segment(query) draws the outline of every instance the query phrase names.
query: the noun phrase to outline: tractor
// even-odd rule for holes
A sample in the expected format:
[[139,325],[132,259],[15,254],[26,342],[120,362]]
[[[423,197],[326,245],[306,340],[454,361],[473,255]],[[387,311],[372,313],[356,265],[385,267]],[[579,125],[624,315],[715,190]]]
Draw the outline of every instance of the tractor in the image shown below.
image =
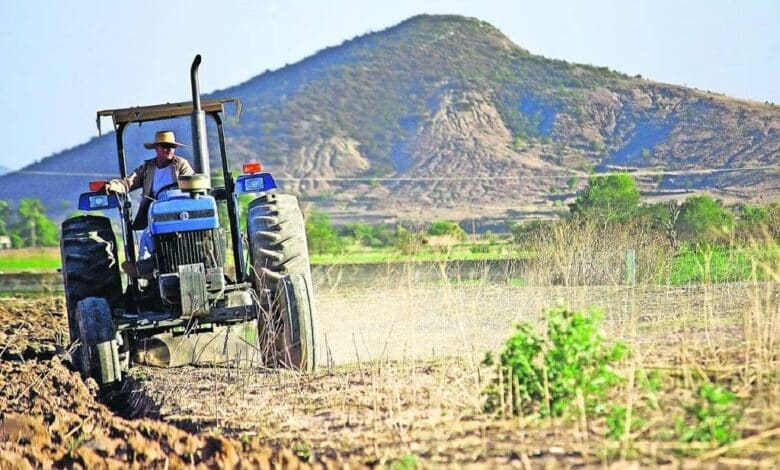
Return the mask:
[[[61,254],[72,360],[85,378],[91,377],[104,389],[119,386],[133,361],[134,353],[156,334],[193,335],[248,322],[257,322],[257,345],[264,367],[312,371],[316,366],[314,293],[303,217],[296,196],[281,193],[270,173],[262,172],[259,162],[245,163],[241,174],[234,178],[228,163],[222,116],[228,103],[234,104],[238,116],[242,107],[238,98],[200,100],[198,75],[201,57],[197,54],[189,71],[193,101],[98,111],[97,116],[99,132],[101,119],[112,118],[115,133],[120,176],[128,176],[123,136],[128,125],[190,117],[194,175],[180,177],[178,182],[160,189],[148,208],[148,228],[155,248],[145,259],[137,259],[131,213],[134,204],[130,197],[105,190],[107,181],[91,181],[88,191],[79,196],[80,211],[105,211],[97,215],[80,215],[65,220],[61,226]],[[120,275],[117,241],[109,214],[117,208],[125,260],[144,266],[142,277]],[[215,122],[222,167],[212,179],[206,128],[206,115]],[[248,205],[246,220],[240,221],[239,194],[255,195]],[[229,219],[220,224],[220,212]],[[212,181],[223,183],[212,187]]]

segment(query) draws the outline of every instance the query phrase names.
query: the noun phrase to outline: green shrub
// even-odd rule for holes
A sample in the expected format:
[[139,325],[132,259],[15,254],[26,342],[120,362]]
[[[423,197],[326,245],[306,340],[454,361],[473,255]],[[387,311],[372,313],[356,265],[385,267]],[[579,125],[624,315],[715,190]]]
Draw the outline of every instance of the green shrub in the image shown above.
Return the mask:
[[[624,357],[627,349],[621,342],[608,347],[599,328],[601,313],[591,308],[585,313],[573,311],[565,307],[555,307],[544,312],[547,322],[546,338],[541,338],[529,323],[521,323],[516,326],[516,332],[506,342],[496,365],[497,376],[484,391],[486,411],[496,411],[503,414],[537,413],[541,416],[560,416],[570,411],[584,411],[588,414],[606,415],[607,410],[605,404],[607,392],[621,380],[612,368],[612,364]],[[494,365],[492,357],[487,354],[484,365]],[[577,396],[582,396],[584,410],[579,410]]]
[[456,239],[462,241],[467,238],[467,234],[456,222],[448,221],[435,221],[427,231],[428,234],[434,236],[451,236]]
[[686,417],[679,417],[677,421],[677,429],[680,440],[684,442],[709,442],[723,445],[737,440],[740,436],[737,426],[743,416],[735,394],[722,386],[706,383],[698,389],[696,398],[694,402],[684,407],[686,413]]
[[306,219],[305,225],[308,247],[311,252],[320,254],[329,253],[337,253],[343,250],[343,242],[336,231],[331,224],[330,218],[327,213],[315,210],[310,213]]
[[[625,427],[627,408],[622,405],[613,405],[610,409],[606,418],[607,426],[607,431],[606,435],[609,439],[616,440],[620,440],[623,436],[625,432]],[[636,429],[646,425],[646,420],[640,417],[633,415],[631,421],[631,429]]]
[[706,242],[711,243],[724,241],[728,239],[734,225],[734,217],[732,212],[726,209],[718,202],[708,196],[693,196],[684,203],[678,219],[677,219],[675,228],[681,240],[696,243]]
[[422,247],[423,241],[422,234],[412,231],[401,226],[399,226],[396,232],[394,245],[402,254],[407,255],[418,253]]
[[386,224],[371,225],[360,223],[346,225],[342,231],[342,235],[350,237],[360,244],[366,247],[385,247],[394,245],[396,235],[395,230]]

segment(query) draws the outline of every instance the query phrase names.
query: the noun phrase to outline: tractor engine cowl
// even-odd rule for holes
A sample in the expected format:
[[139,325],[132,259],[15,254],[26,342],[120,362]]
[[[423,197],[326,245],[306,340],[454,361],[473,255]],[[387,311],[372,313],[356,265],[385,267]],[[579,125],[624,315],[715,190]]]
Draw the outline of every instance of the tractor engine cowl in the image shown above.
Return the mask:
[[211,298],[221,294],[225,287],[224,272],[226,245],[224,230],[219,227],[216,202],[214,198],[198,188],[188,188],[189,191],[173,190],[163,193],[159,200],[152,203],[149,209],[150,229],[155,245],[156,266],[159,277],[159,289],[161,297],[166,304],[179,304],[183,315],[188,316],[208,313]]
[[149,216],[151,235],[157,235],[178,232],[200,230],[215,229],[219,227],[217,215],[217,205],[215,200],[212,196],[195,194],[191,196],[178,190],[166,192],[168,196],[152,203],[149,209]]

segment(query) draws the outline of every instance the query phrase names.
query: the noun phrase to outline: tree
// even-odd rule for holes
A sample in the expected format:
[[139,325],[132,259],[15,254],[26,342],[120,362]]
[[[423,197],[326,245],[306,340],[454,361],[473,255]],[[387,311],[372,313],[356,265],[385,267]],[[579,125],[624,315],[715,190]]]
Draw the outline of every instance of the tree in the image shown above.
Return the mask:
[[321,254],[326,253],[338,253],[343,248],[341,239],[335,229],[332,227],[330,217],[324,211],[313,210],[306,219],[305,226],[309,250],[313,252]]
[[450,236],[457,240],[462,241],[466,240],[467,234],[456,222],[440,220],[433,222],[431,226],[427,231],[428,234],[434,236]]
[[371,225],[360,223],[346,225],[341,233],[353,238],[358,243],[367,247],[378,247],[389,246],[393,244],[395,240],[395,230],[386,224]]
[[58,227],[49,219],[45,215],[46,209],[38,199],[32,198],[26,198],[21,200],[17,209],[17,220],[11,230],[23,241],[24,245],[29,247],[46,246],[56,246],[58,243]]
[[692,242],[715,242],[724,240],[729,236],[734,226],[734,215],[728,210],[723,208],[720,203],[708,196],[693,196],[684,202],[677,220],[676,229],[681,239]]
[[0,235],[8,235],[8,221],[10,220],[11,210],[8,201],[0,200]]
[[605,225],[610,222],[615,222],[625,221],[633,215],[638,207],[640,196],[632,176],[627,173],[621,173],[602,176],[594,175],[589,178],[588,186],[579,194],[575,202],[571,207],[571,213],[596,220]]

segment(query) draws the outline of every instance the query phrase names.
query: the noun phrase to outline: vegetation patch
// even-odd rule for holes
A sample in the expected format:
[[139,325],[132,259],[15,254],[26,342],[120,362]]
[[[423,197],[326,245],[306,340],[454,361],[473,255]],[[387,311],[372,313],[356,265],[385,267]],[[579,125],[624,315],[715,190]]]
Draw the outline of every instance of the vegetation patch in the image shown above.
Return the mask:
[[[607,345],[599,328],[601,315],[595,308],[584,312],[573,311],[566,307],[556,307],[545,311],[546,336],[539,336],[530,323],[519,323],[515,334],[507,340],[496,367],[496,376],[485,391],[485,410],[491,412],[497,412],[500,416],[532,413],[541,416],[561,416],[569,413],[594,415],[605,415],[607,411],[604,404],[609,390],[620,382],[621,378],[615,371],[614,365],[626,356],[627,348],[623,343]],[[483,364],[490,366],[495,365],[492,356],[488,353]]]

